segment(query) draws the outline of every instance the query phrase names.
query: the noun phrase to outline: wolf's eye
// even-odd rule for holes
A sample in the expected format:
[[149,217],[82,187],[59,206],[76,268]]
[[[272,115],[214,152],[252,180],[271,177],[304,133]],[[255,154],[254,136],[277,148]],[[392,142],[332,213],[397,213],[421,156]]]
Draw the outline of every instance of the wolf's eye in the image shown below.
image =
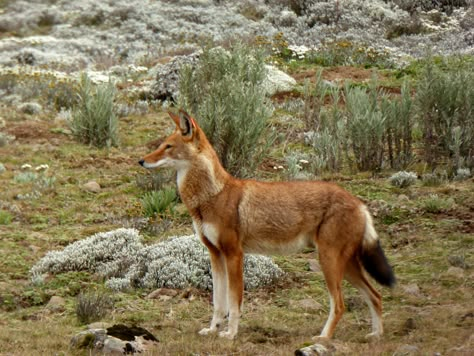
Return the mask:
[[168,144],[165,146],[165,149],[169,149],[173,147],[172,145]]

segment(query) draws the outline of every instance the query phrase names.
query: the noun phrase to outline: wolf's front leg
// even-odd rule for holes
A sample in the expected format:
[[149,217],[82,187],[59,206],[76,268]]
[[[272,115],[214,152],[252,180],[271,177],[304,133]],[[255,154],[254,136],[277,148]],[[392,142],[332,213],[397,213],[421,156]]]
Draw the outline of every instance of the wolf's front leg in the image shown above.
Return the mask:
[[200,331],[199,334],[204,335],[217,332],[217,330],[224,320],[228,312],[227,301],[227,284],[226,267],[223,255],[218,250],[209,250],[211,263],[213,286],[213,298],[214,310],[212,320],[209,328],[205,328]]
[[240,247],[236,247],[230,251],[226,251],[225,259],[227,271],[227,282],[228,290],[227,295],[228,299],[229,315],[228,329],[218,334],[220,337],[224,337],[229,339],[233,339],[237,335],[243,297],[243,253]]

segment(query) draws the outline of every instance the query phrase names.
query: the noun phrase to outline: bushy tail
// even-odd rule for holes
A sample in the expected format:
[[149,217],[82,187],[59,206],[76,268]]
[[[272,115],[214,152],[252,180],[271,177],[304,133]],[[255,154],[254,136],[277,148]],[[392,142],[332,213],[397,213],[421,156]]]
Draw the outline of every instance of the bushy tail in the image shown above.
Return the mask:
[[362,208],[366,218],[366,223],[364,237],[360,257],[365,270],[379,283],[385,286],[393,287],[395,285],[396,281],[392,268],[389,264],[380,244],[377,234],[373,226],[373,222],[370,214],[365,206]]

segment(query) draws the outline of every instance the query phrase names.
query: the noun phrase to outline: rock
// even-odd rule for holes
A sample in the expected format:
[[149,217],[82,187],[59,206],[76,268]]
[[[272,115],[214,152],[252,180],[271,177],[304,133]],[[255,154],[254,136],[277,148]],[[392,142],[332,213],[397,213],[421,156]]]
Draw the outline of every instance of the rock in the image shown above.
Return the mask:
[[454,277],[459,278],[463,278],[464,276],[464,270],[461,268],[452,266],[448,268],[448,269],[445,273],[445,275]]
[[88,329],[90,330],[83,331],[76,335],[71,339],[70,346],[76,348],[90,348],[103,349],[104,342],[107,337],[107,331],[104,329]]
[[321,344],[316,343],[310,346],[299,349],[295,351],[295,355],[298,356],[326,356],[333,355],[335,351],[335,349],[330,347],[327,347]]
[[[176,296],[178,293],[177,291],[173,289],[163,288],[159,288],[150,293],[146,296],[146,299],[154,299],[167,300],[172,298]],[[168,297],[166,298],[161,298],[163,297]]]
[[315,259],[311,259],[307,262],[309,262],[309,267],[310,271],[317,272],[321,272],[321,268],[318,261]]
[[399,196],[398,194],[397,200],[400,202],[405,202],[410,200],[408,196],[404,194],[400,194]]
[[64,311],[65,309],[65,301],[62,297],[56,296],[52,296],[48,303],[47,302],[46,309],[48,310],[55,313]]
[[416,296],[421,296],[421,294],[419,286],[416,284],[410,284],[402,287],[405,293]]
[[5,166],[1,163],[0,164],[0,174],[5,172],[6,170]]
[[1,116],[0,119],[0,129],[5,127],[6,126],[6,122],[5,121]]
[[296,85],[296,80],[282,71],[275,67],[274,66],[266,65],[267,75],[263,82],[263,86],[265,89],[266,93],[270,96],[280,92],[287,92],[293,90]]
[[156,70],[156,82],[152,87],[150,94],[152,98],[163,101],[168,100],[177,100],[179,93],[179,71],[184,65],[188,65],[194,68],[198,63],[201,52],[195,52],[195,53],[188,55],[177,56],[171,59],[168,63],[160,65]]
[[125,342],[119,339],[114,337],[109,336],[104,340],[103,353],[105,354],[120,355],[128,353],[133,353],[135,350],[132,348],[131,343]]
[[89,192],[96,193],[100,192],[101,188],[99,184],[97,182],[93,181],[89,181],[83,185],[83,189]]
[[34,115],[39,114],[42,110],[42,106],[39,104],[35,102],[29,102],[19,105],[20,112],[21,111],[26,114],[30,115]]
[[419,349],[417,346],[411,345],[402,345],[395,351],[394,356],[402,356],[415,355],[419,354]]
[[91,348],[97,353],[109,355],[120,355],[134,353],[149,353],[153,354],[153,349],[159,341],[150,333],[145,329],[136,326],[130,327],[121,324],[115,325],[105,329],[100,327],[105,323],[95,323],[88,326],[99,326],[99,328],[90,328],[74,336],[71,340],[70,345],[75,348]]

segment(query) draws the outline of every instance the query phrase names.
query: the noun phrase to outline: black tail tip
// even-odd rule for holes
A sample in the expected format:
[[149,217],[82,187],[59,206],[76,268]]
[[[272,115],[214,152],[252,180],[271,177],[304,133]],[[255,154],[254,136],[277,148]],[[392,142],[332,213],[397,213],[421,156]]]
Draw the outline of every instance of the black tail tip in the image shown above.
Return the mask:
[[144,159],[142,159],[137,162],[142,166],[144,166],[144,161],[145,163]]
[[376,281],[382,285],[389,287],[394,287],[396,283],[396,279],[392,268],[388,262],[379,241],[378,240],[376,245],[371,248],[363,250],[361,255],[362,263],[365,269]]

